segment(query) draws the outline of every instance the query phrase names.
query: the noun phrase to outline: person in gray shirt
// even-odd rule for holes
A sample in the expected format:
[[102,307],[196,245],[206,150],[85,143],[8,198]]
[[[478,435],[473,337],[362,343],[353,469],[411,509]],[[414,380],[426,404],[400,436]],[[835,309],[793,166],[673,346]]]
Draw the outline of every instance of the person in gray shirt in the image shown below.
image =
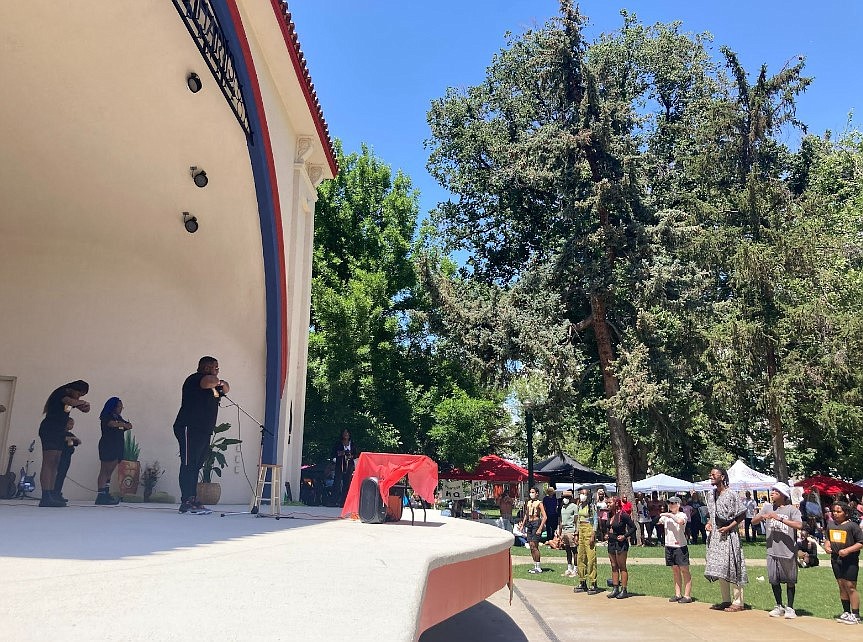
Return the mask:
[[[758,514],[754,516],[752,522],[755,526],[764,521],[766,528],[767,563],[769,581],[777,604],[768,614],[772,617],[796,618],[793,606],[795,595],[798,568],[796,563],[797,531],[802,528],[802,516],[799,510],[790,503],[790,489],[787,484],[779,482],[773,485],[770,495],[771,503],[766,503]],[[781,583],[786,583],[787,605],[782,604]]]

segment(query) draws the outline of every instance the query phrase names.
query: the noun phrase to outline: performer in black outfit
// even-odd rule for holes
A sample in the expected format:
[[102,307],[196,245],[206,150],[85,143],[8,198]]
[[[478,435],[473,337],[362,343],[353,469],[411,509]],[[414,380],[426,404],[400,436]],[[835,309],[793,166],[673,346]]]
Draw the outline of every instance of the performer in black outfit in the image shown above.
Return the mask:
[[120,501],[120,497],[114,498],[110,495],[109,483],[111,475],[123,457],[125,444],[124,432],[132,429],[132,424],[123,419],[122,414],[124,407],[122,401],[117,397],[111,397],[106,402],[100,414],[101,432],[101,438],[98,445],[100,464],[100,469],[97,479],[98,494],[95,501],[95,505],[117,505]]
[[61,453],[54,486],[54,498],[68,505],[68,500],[63,496],[62,491],[63,487],[71,462],[71,458],[75,451],[76,447],[80,445],[81,441],[71,432],[74,427],[74,420],[70,417],[67,422],[67,431],[65,439],[65,446]]
[[220,397],[228,393],[230,388],[227,382],[219,378],[219,363],[214,357],[206,356],[199,359],[198,370],[187,377],[182,386],[182,403],[173,427],[179,445],[180,459],[179,481],[181,496],[180,513],[206,514],[211,512],[197,500],[196,491],[198,476],[216,424]]
[[352,441],[350,432],[346,429],[342,431],[340,440],[333,447],[331,453],[331,458],[335,465],[335,474],[333,492],[337,502],[338,506],[343,506],[349,489],[354,471],[354,460],[360,455]]
[[76,408],[82,412],[89,412],[90,404],[80,398],[89,392],[89,385],[84,381],[78,380],[59,387],[52,392],[46,402],[44,409],[45,417],[39,426],[39,435],[42,445],[43,457],[40,475],[40,484],[42,488],[42,496],[39,507],[64,507],[67,503],[62,500],[56,490],[56,483],[58,468],[62,452],[66,447],[67,427],[71,409]]

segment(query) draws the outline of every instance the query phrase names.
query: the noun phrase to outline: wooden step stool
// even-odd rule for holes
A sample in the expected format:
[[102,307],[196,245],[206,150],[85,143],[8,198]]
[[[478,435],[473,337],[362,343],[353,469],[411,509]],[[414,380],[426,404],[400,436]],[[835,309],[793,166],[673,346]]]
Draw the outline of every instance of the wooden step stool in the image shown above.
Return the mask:
[[[265,485],[270,484],[270,502],[271,508],[270,515],[274,516],[278,519],[280,515],[281,495],[281,465],[261,464],[259,468],[259,473],[256,487],[255,496],[250,507],[250,512],[259,516],[262,516],[259,511],[260,505],[263,499],[263,493]],[[267,472],[270,472],[269,478],[271,479],[267,480]]]

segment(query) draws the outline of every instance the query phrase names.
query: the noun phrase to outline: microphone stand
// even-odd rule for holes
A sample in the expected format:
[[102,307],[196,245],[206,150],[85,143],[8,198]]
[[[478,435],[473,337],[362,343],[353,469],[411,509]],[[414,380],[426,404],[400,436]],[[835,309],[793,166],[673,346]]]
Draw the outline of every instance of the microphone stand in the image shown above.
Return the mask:
[[[258,479],[260,479],[260,473],[262,466],[262,460],[265,434],[273,436],[273,433],[266,429],[264,425],[226,394],[221,395],[226,399],[242,413],[260,427],[260,443],[257,469],[258,473]],[[224,517],[227,515],[252,514],[258,517],[269,517],[269,515],[259,513],[259,507],[256,503],[247,511],[222,512],[219,517]],[[273,489],[271,484],[270,492],[281,492],[280,489]],[[255,491],[257,494],[257,486]]]

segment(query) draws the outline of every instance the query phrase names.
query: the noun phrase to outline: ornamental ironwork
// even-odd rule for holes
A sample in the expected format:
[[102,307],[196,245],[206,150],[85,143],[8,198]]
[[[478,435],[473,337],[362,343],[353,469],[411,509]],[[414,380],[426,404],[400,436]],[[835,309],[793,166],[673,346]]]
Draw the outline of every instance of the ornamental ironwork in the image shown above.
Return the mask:
[[242,92],[242,85],[237,76],[235,63],[222,28],[209,0],[172,0],[177,10],[241,127],[248,137],[252,136],[251,129]]

